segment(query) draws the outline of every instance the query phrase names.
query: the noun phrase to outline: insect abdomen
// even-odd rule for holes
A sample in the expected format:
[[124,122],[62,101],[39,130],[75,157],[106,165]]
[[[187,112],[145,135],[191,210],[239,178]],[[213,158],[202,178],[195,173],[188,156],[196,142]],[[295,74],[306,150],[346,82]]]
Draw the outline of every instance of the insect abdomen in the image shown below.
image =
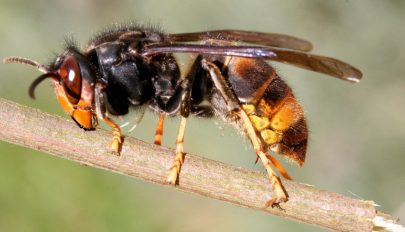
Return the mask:
[[290,87],[281,79],[277,76],[273,80],[265,91],[262,97],[255,106],[254,110],[249,116],[255,128],[264,142],[268,145],[271,150],[286,156],[294,160],[300,165],[304,164],[307,143],[308,131],[302,108],[301,106],[293,95]]
[[[242,103],[242,107],[248,115],[257,133],[270,150],[279,153],[288,157],[295,161],[300,165],[304,163],[307,144],[308,132],[307,127],[302,108],[294,96],[290,87],[277,75],[272,67],[263,61],[255,59],[233,58],[229,66],[230,82],[236,93]],[[256,85],[258,81],[262,82],[260,86]],[[248,91],[252,89],[256,91]]]

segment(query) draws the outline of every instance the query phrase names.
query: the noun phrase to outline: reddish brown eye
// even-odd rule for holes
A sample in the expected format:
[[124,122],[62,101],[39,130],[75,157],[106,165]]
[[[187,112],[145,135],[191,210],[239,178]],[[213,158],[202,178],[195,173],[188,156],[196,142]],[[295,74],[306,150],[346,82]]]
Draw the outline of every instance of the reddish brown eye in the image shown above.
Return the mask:
[[59,70],[59,74],[61,78],[61,81],[67,96],[69,100],[72,104],[75,104],[79,102],[81,94],[82,79],[79,67],[74,56],[68,56],[64,61],[61,66]]

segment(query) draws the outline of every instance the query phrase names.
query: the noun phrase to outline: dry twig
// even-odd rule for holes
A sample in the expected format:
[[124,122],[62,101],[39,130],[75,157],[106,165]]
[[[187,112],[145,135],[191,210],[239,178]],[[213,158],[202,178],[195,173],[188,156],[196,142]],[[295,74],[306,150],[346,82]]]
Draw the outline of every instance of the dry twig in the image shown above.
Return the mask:
[[[340,231],[369,231],[383,229],[390,231],[387,227],[397,228],[399,232],[403,227],[399,225],[387,215],[377,212],[372,201],[365,201],[351,198],[334,193],[317,189],[308,185],[285,180],[283,182],[290,196],[289,201],[281,206],[284,210],[276,208],[263,208],[264,204],[273,194],[266,174],[255,171],[250,171],[215,161],[188,154],[181,173],[178,189],[212,198],[229,202],[289,219]],[[165,180],[175,152],[171,149],[143,142],[129,137],[125,138],[121,156],[109,155],[106,146],[110,141],[112,133],[105,131],[85,132],[70,121],[59,117],[49,115],[36,110],[0,98],[0,140],[28,147],[90,166],[138,178],[161,185],[165,185]]]

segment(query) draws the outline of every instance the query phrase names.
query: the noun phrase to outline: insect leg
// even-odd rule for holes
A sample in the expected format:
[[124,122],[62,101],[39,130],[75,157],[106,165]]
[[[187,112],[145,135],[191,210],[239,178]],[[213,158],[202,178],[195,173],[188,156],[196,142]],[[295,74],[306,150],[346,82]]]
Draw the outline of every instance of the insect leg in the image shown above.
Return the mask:
[[227,110],[230,112],[242,110],[240,106],[239,102],[235,95],[230,88],[226,88],[228,87],[228,85],[220,70],[215,64],[204,59],[201,62],[203,68],[207,71],[208,71],[215,86],[220,92],[225,101],[227,105]]
[[273,188],[276,192],[276,198],[268,201],[265,205],[267,207],[276,205],[282,202],[286,202],[288,199],[288,195],[282,184],[280,179],[272,168],[270,164],[274,160],[270,160],[264,150],[260,140],[257,135],[255,130],[250,120],[245,111],[241,110],[240,112],[240,116],[243,123],[247,132],[248,136],[252,142],[254,148],[256,152],[267,172],[271,182]]
[[174,185],[178,184],[178,178],[181,168],[181,167],[184,162],[185,155],[184,150],[184,136],[186,124],[186,120],[190,112],[191,104],[190,97],[191,99],[191,90],[194,80],[194,79],[201,67],[200,63],[202,58],[199,55],[194,61],[190,69],[187,74],[182,80],[179,87],[182,89],[183,93],[181,99],[180,106],[180,110],[181,120],[177,137],[176,142],[176,153],[174,161],[170,169],[170,172],[167,178],[167,183]]
[[266,156],[272,163],[277,169],[279,172],[285,179],[292,180],[292,179],[289,175],[285,169],[278,160],[271,155],[270,154],[266,154]]
[[98,117],[98,118],[102,119],[105,123],[111,127],[113,131],[113,139],[111,144],[110,147],[111,150],[114,154],[119,155],[121,149],[122,141],[122,137],[120,127],[111,119],[106,115],[106,112],[104,100],[104,88],[102,84],[101,83],[97,83],[95,89],[95,99],[96,113]]
[[280,203],[288,200],[288,195],[282,184],[280,179],[270,165],[271,161],[267,156],[265,152],[266,149],[263,146],[246,112],[242,110],[238,100],[230,88],[227,88],[227,84],[225,79],[220,70],[214,63],[202,59],[202,67],[208,71],[216,87],[221,93],[228,106],[228,111],[236,114],[243,124],[246,130],[248,136],[252,143],[257,155],[261,159],[262,163],[266,170],[271,181],[272,187],[276,192],[276,198],[268,201],[265,205],[266,207],[270,206],[274,206]]
[[191,90],[193,85],[194,79],[198,72],[201,67],[200,63],[201,59],[199,55],[193,63],[190,69],[186,75],[181,77],[176,85],[175,90],[168,100],[164,101],[158,97],[152,101],[152,108],[154,108],[158,111],[167,115],[177,115],[180,113],[181,116],[186,117],[189,115],[191,106]]
[[186,122],[186,118],[181,116],[181,120],[177,137],[176,142],[176,153],[174,161],[170,169],[170,172],[167,178],[167,183],[174,185],[176,185],[178,181],[178,177],[181,169],[181,167],[184,162],[185,155],[184,152],[184,137]]
[[155,131],[154,144],[159,145],[161,145],[161,143],[163,132],[164,122],[165,116],[164,114],[160,114],[159,117],[157,126]]

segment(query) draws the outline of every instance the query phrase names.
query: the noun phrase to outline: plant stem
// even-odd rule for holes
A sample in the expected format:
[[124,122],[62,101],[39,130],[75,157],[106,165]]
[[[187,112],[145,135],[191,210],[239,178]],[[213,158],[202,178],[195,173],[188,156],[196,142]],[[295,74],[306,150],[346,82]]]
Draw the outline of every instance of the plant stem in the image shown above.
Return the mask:
[[[282,180],[289,195],[289,202],[281,204],[282,210],[278,208],[263,208],[266,202],[274,195],[267,176],[263,173],[255,171],[251,171],[193,155],[187,154],[180,175],[178,189],[254,209],[282,217],[338,231],[370,231],[376,228],[375,222],[376,218],[380,221],[384,218],[391,220],[390,216],[383,217],[378,215],[373,202],[350,198],[339,194],[317,189],[312,186],[287,180]],[[39,111],[4,99],[0,99],[0,139],[11,143],[17,144],[90,166],[107,170],[162,185],[166,185],[166,178],[175,153],[172,149],[144,142],[127,136],[124,141],[121,156],[116,156],[109,154],[107,147],[112,138],[112,132],[101,130],[86,132],[78,128],[75,123],[59,117],[46,114]],[[390,221],[396,225],[395,221]]]

